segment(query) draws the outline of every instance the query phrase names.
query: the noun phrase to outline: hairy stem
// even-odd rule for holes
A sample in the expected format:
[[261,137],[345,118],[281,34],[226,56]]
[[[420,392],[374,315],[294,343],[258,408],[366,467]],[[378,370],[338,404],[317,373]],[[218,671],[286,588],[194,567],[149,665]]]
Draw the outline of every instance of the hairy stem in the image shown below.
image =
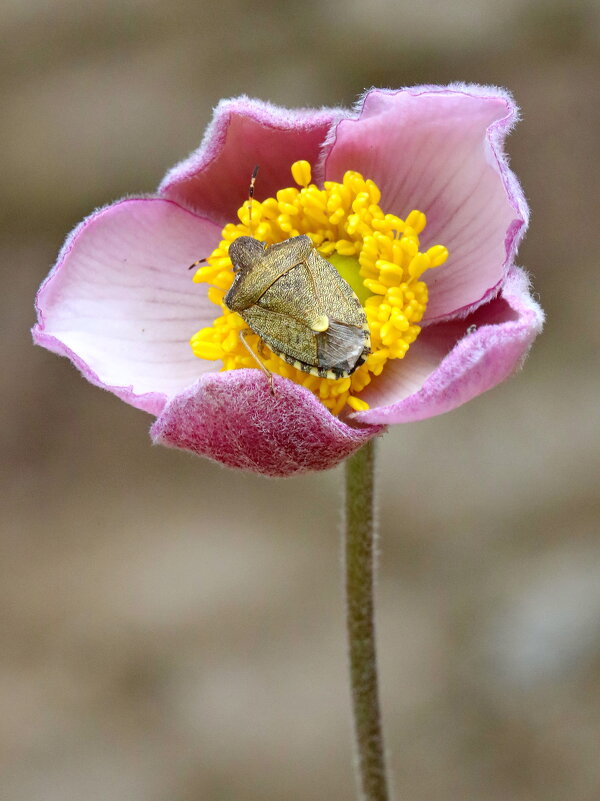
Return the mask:
[[374,569],[375,565],[374,528],[374,441],[372,440],[346,461],[345,549],[346,593],[351,685],[356,746],[358,760],[360,797],[366,801],[388,801],[388,794],[378,690],[374,617]]

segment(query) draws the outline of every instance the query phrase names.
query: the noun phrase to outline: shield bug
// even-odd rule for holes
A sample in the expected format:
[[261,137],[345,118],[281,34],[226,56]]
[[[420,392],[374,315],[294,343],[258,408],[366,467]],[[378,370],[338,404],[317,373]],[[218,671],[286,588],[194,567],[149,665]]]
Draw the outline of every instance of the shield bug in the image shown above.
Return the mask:
[[[272,245],[267,245],[251,236],[242,236],[230,243],[229,254],[235,274],[233,284],[224,298],[225,305],[242,317],[252,331],[277,355],[300,370],[323,378],[338,379],[351,375],[366,359],[370,351],[370,332],[365,312],[357,296],[331,263],[321,256],[308,236],[300,235]],[[254,183],[259,167],[253,171],[250,187],[249,227],[251,232],[251,212]],[[245,342],[242,331],[242,341],[265,372],[271,375]]]

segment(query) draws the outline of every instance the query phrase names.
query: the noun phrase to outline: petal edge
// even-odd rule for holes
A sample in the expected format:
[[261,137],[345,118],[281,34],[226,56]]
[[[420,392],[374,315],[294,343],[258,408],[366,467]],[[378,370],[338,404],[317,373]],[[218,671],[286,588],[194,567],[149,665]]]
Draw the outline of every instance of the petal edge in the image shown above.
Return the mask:
[[302,159],[308,160],[316,168],[313,180],[319,181],[318,163],[321,146],[331,126],[350,112],[339,108],[303,109],[289,109],[245,96],[219,101],[199,147],[169,171],[159,186],[159,193],[222,224],[236,220],[236,212],[247,198],[250,178],[253,169],[258,163],[261,169],[254,196],[259,200],[275,195],[278,190],[292,184],[290,169],[292,162]]
[[274,376],[276,396],[272,397],[266,377],[256,369],[241,369],[233,371],[205,375],[193,386],[173,398],[153,425],[150,433],[154,443],[187,450],[225,465],[273,477],[283,477],[332,468],[359,448],[368,440],[384,430],[381,426],[350,426],[333,416],[308,390],[278,376]]
[[432,322],[468,313],[495,295],[507,275],[528,222],[528,207],[518,181],[510,169],[503,147],[504,139],[519,118],[518,108],[509,93],[495,87],[452,84],[446,86],[419,86],[396,90],[371,89],[360,99],[353,116],[342,120],[330,131],[325,148],[324,168],[328,179],[338,180],[345,169],[357,169],[377,183],[382,192],[382,208],[403,217],[415,207],[427,214],[428,224],[422,235],[422,244],[426,247],[440,243],[449,248],[450,256],[445,266],[425,275],[430,297],[425,322]]
[[204,324],[209,324],[215,317],[214,306],[192,281],[186,266],[218,242],[219,229],[210,222],[164,198],[124,198],[96,211],[79,224],[67,238],[54,266],[38,291],[36,301],[38,321],[32,332],[35,343],[70,359],[91,383],[111,391],[127,403],[154,414],[162,410],[167,398],[194,382],[203,371],[216,368],[194,357],[189,344],[189,337]]
[[[432,325],[423,331],[402,362],[390,363],[397,372],[396,386],[394,391],[392,372],[378,388],[375,382],[364,393],[365,400],[371,403],[371,410],[352,414],[352,419],[365,423],[376,425],[419,421],[454,409],[503,381],[521,366],[533,341],[543,327],[544,315],[540,305],[530,296],[528,276],[521,269],[513,267],[499,297],[478,309],[471,318]],[[414,374],[404,381],[405,391],[401,388],[403,371]],[[392,398],[395,390],[400,396],[395,402]]]

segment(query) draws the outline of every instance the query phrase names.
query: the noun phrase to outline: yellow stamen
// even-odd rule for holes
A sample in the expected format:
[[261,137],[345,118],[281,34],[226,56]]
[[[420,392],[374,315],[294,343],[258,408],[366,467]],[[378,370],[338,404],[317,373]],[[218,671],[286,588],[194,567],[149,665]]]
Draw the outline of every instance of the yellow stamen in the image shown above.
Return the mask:
[[[239,223],[229,223],[223,229],[221,242],[194,276],[194,282],[211,284],[207,296],[221,311],[212,326],[195,333],[190,342],[194,354],[201,358],[222,361],[224,370],[256,367],[256,363],[240,341],[239,332],[247,327],[242,318],[224,305],[223,298],[232,283],[234,274],[228,254],[229,244],[240,236],[250,235],[270,245],[300,234],[308,234],[323,257],[329,260],[352,287],[364,306],[371,333],[371,352],[366,361],[349,377],[337,380],[321,378],[301,372],[271,352],[265,344],[261,360],[269,371],[291,379],[309,389],[337,416],[347,405],[356,412],[368,409],[368,404],[358,396],[375,376],[382,374],[389,359],[402,359],[421,331],[419,324],[425,312],[428,299],[427,284],[420,278],[425,271],[443,265],[449,256],[444,245],[434,245],[424,252],[419,251],[419,235],[426,227],[426,217],[421,211],[412,210],[404,220],[392,214],[387,214],[379,207],[380,191],[374,182],[353,171],[346,172],[341,182],[327,181],[322,189],[311,183],[311,165],[305,161],[296,161],[291,168],[292,176],[300,188],[288,187],[278,191],[276,197],[260,202],[252,200],[252,233],[249,229],[249,201],[245,202],[238,211]],[[324,316],[311,322],[313,331],[326,331],[330,322]],[[259,340],[256,334],[248,334],[247,343],[256,352]]]
[[295,182],[300,186],[307,187],[311,181],[311,165],[306,161],[302,160],[294,163],[291,168],[292,176]]

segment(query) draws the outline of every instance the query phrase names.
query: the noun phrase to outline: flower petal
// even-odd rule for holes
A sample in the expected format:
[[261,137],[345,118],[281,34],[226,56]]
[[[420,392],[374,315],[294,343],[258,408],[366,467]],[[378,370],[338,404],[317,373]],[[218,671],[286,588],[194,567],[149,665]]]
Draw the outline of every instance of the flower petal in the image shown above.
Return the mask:
[[518,268],[512,268],[500,295],[479,308],[467,318],[434,324],[424,329],[403,360],[390,361],[381,375],[360,396],[372,405],[368,411],[353,414],[351,419],[370,424],[386,424],[417,421],[452,410],[503,381],[522,364],[530,346],[542,327],[544,318],[542,310],[529,294],[529,286],[526,274]]
[[510,267],[528,221],[528,209],[519,183],[509,168],[503,149],[503,140],[519,116],[517,108],[508,93],[495,88],[457,84],[446,87],[417,87],[397,91],[375,90],[368,91],[358,108],[357,118],[343,120],[333,129],[324,148],[326,180],[339,180],[347,169],[357,170],[377,183],[382,192],[381,208],[404,217],[414,208],[426,213],[428,223],[421,238],[422,245],[444,244],[451,255],[443,267],[423,274],[431,292],[425,320],[445,318],[458,312],[465,314],[494,295]]
[[308,390],[278,376],[274,376],[276,396],[271,395],[268,379],[259,371],[251,368],[221,373],[204,375],[195,385],[173,398],[151,428],[151,435],[155,443],[186,449],[229,466],[276,477],[281,477],[333,467],[360,447],[369,439],[382,431],[381,427],[351,427],[334,417]]
[[[236,212],[247,197],[252,170],[258,163],[261,167],[254,194],[259,200],[275,195],[278,190],[292,183],[290,168],[294,161],[304,159],[313,164],[317,162],[321,145],[331,125],[348,112],[333,108],[290,110],[243,96],[219,102],[199,148],[186,159],[171,169],[162,182],[159,189],[160,194],[208,216],[221,224],[237,221]],[[320,178],[316,172],[314,180]]]
[[36,300],[38,323],[33,330],[34,341],[50,350],[69,357],[89,381],[111,391],[130,404],[155,414],[161,411],[168,398],[195,382],[201,373],[215,367],[193,356],[189,342],[192,333],[215,320],[215,307],[192,281],[188,266],[196,259],[210,253],[220,239],[219,227],[166,199],[124,199],[98,211],[82,222],[68,238],[53,269],[39,290]]

